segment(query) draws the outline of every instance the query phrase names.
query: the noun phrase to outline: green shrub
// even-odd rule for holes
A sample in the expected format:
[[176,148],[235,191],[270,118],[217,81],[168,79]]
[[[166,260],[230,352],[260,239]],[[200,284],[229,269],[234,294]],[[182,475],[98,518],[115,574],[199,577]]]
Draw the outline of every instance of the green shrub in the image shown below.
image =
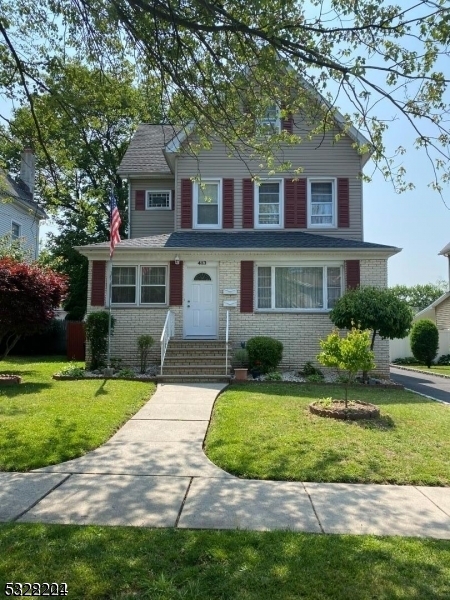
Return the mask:
[[307,376],[315,375],[319,376],[323,381],[324,377],[322,372],[319,368],[315,367],[311,361],[307,361],[309,362],[306,362],[303,368],[299,373],[304,377],[309,377]]
[[438,365],[450,365],[450,354],[446,354],[440,356],[436,363]]
[[128,368],[122,368],[117,374],[118,377],[127,378],[134,378],[135,376],[135,372],[132,370]]
[[58,375],[77,378],[83,378],[85,375],[85,371],[83,368],[79,367],[72,362],[70,362],[67,366],[62,369],[61,370],[57,375]]
[[257,369],[264,373],[266,373],[277,368],[282,359],[283,345],[279,340],[264,336],[252,337],[247,341],[246,348],[248,352],[249,362],[250,369]]
[[[108,335],[109,313],[106,311],[99,311],[89,314],[86,320],[86,336],[90,346],[91,357],[90,368],[93,370],[105,365],[105,356],[107,352],[108,340]],[[115,318],[111,315],[111,332],[113,332],[115,323]]]
[[147,366],[148,356],[149,350],[154,343],[154,340],[152,336],[147,334],[144,334],[139,337],[137,341],[138,349],[140,360],[140,372],[145,373]]
[[415,358],[429,368],[431,365],[437,354],[439,342],[439,335],[438,330],[434,322],[429,319],[423,319],[414,323],[411,333],[410,338],[411,349]]
[[322,383],[324,380],[324,376],[316,373],[314,373],[306,376],[306,381],[313,383]]
[[240,348],[235,351],[233,358],[233,362],[235,366],[239,368],[243,368],[248,367],[249,359],[248,351],[244,348]]
[[278,371],[270,371],[265,377],[265,381],[280,381],[282,380],[282,376],[280,372]]
[[421,363],[417,360],[417,359],[412,356],[411,357],[397,358],[393,360],[392,361],[393,364],[404,365],[416,365]]

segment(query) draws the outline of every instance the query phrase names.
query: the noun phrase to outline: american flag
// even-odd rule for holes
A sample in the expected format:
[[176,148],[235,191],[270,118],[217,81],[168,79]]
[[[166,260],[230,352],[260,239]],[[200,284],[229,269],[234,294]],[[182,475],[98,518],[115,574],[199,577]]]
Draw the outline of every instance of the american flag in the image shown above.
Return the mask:
[[119,232],[119,228],[121,224],[121,220],[115,196],[113,191],[111,191],[110,198],[110,259],[112,258],[114,250],[116,243],[119,243],[121,240]]

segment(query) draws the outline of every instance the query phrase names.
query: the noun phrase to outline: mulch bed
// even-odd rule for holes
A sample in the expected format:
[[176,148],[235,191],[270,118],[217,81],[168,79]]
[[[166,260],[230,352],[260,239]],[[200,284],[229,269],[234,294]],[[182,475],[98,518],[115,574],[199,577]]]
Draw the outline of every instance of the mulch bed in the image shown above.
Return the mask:
[[333,400],[330,406],[326,406],[318,402],[314,402],[309,405],[309,409],[311,413],[322,417],[346,420],[356,420],[375,419],[380,417],[380,411],[379,407],[373,404],[360,401],[349,401],[347,409],[345,406],[345,402],[341,400]]

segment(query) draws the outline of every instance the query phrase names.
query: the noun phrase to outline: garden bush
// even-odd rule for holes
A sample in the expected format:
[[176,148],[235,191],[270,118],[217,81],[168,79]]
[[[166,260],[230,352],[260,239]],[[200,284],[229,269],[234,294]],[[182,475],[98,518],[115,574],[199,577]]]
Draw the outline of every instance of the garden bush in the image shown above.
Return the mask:
[[144,334],[138,337],[137,343],[140,361],[140,373],[145,373],[147,366],[149,350],[154,343],[154,340],[152,336],[147,334]]
[[309,362],[306,362],[302,370],[299,371],[300,375],[304,377],[308,377],[314,375],[323,380],[324,378],[323,372],[318,368],[314,366],[312,362],[308,361]]
[[441,355],[437,361],[436,362],[437,365],[450,365],[450,354],[444,354],[446,355]]
[[276,370],[282,358],[283,348],[283,344],[278,340],[264,336],[258,336],[248,340],[246,344],[249,360],[249,365],[250,369],[257,369],[264,373],[271,371]]
[[[108,340],[109,314],[107,311],[98,311],[89,314],[86,320],[86,336],[89,344],[91,355],[90,369],[94,370],[105,365],[105,356],[107,352]],[[115,318],[111,315],[111,332],[113,332],[115,323]]]
[[403,365],[416,365],[420,364],[420,360],[419,362],[415,357],[411,356],[410,357],[398,358],[392,360],[393,365],[394,364]]
[[414,323],[411,333],[410,338],[411,349],[415,358],[426,365],[429,369],[437,354],[439,343],[439,335],[438,330],[434,322],[429,319],[423,319]]

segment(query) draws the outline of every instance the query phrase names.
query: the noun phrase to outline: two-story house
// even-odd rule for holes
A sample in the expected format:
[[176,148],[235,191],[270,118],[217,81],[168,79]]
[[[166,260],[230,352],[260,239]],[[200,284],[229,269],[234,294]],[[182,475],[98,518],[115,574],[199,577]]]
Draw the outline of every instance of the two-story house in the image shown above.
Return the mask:
[[[281,121],[275,112],[273,125],[295,133],[301,127],[303,143],[283,147],[283,159],[303,168],[302,175],[295,175],[294,170],[253,180],[251,173],[258,172],[258,165],[248,157],[231,156],[222,142],[213,139],[211,148],[194,154],[186,150],[190,133],[176,131],[171,125],[139,125],[120,166],[119,173],[129,183],[129,239],[121,241],[115,248],[110,288],[108,269],[109,248],[107,243],[77,248],[89,258],[88,312],[107,307],[110,296],[116,324],[111,354],[136,365],[138,335],[149,332],[157,343],[153,357],[157,358],[162,332],[172,336],[168,346],[182,348],[176,368],[162,373],[196,373],[190,366],[203,343],[203,366],[214,366],[215,343],[223,347],[227,336],[232,349],[256,335],[270,336],[282,341],[284,347],[282,367],[298,369],[307,361],[316,361],[320,341],[333,329],[328,312],[347,288],[362,285],[387,286],[387,258],[398,252],[398,248],[363,241],[363,189],[361,172],[370,155],[358,152],[368,141],[352,128],[336,143],[343,128],[337,116],[335,129],[308,140],[300,115]],[[378,341],[376,348],[377,371],[388,373],[389,354],[387,341]],[[223,356],[218,372],[225,373]]]
[[0,236],[9,235],[12,240],[22,240],[24,247],[29,253],[32,260],[37,259],[39,250],[39,231],[40,221],[46,218],[46,214],[33,199],[35,180],[35,158],[32,150],[27,148],[22,151],[20,177],[16,182],[6,172],[0,171]]

